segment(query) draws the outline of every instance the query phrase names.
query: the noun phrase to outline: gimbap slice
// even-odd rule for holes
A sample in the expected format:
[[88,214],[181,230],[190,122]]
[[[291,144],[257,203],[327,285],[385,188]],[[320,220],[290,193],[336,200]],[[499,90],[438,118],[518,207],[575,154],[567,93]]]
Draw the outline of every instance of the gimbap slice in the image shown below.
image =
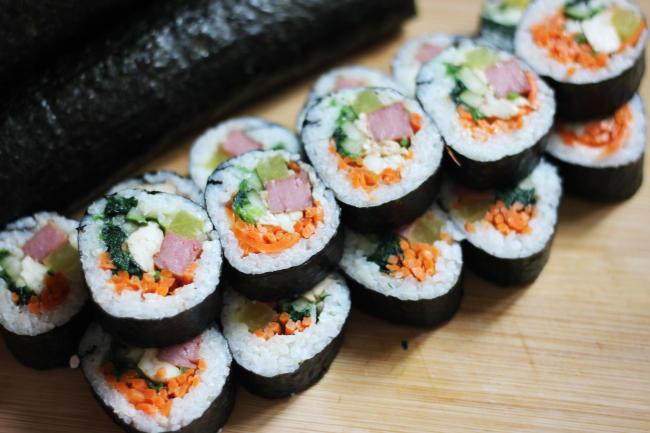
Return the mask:
[[480,35],[482,39],[500,49],[512,52],[514,48],[513,40],[517,26],[530,0],[487,0],[482,11],[481,16]]
[[109,331],[128,344],[144,347],[157,347],[175,344],[193,338],[210,325],[218,313],[219,288],[222,258],[220,243],[206,212],[202,207],[183,197],[166,193],[127,189],[98,200],[91,205],[81,222],[79,233],[79,246],[84,272],[100,322]]
[[302,153],[301,147],[295,134],[286,128],[278,124],[254,117],[241,117],[227,120],[205,131],[193,144],[190,152],[189,163],[189,173],[194,183],[204,190],[209,176],[223,162],[233,157],[252,150],[273,149],[281,149],[293,153]]
[[31,367],[41,369],[66,366],[71,356],[76,352],[76,348],[89,320],[89,315],[85,307],[88,296],[77,249],[77,222],[52,213],[41,212],[33,216],[20,219],[8,225],[0,235],[0,327],[8,348],[21,363]]
[[223,164],[210,176],[205,194],[207,211],[219,233],[227,263],[225,271],[226,277],[237,290],[254,299],[263,300],[275,300],[298,293],[306,287],[311,287],[327,276],[337,264],[342,254],[343,232],[339,230],[340,211],[331,191],[327,190],[310,166],[300,161],[298,155],[282,151],[254,151],[235,157]]
[[462,295],[462,253],[460,245],[452,237],[457,231],[445,212],[435,205],[409,225],[394,232],[377,235],[364,235],[349,231],[346,235],[344,253],[340,266],[348,281],[351,290],[354,305],[369,313],[396,323],[420,326],[435,326],[451,318],[458,309]]
[[436,127],[417,102],[392,89],[378,88],[342,89],[324,97],[309,110],[301,136],[307,155],[321,178],[334,192],[343,209],[344,221],[356,230],[364,232],[386,230],[398,227],[409,222],[426,210],[436,197],[438,186],[440,161],[442,156],[442,142]]
[[600,200],[621,200],[631,196],[640,188],[643,177],[643,164],[646,141],[646,118],[642,100],[638,94],[620,108],[613,116],[602,120],[585,123],[558,124],[550,137],[547,150],[552,162],[558,166],[566,190],[591,199]]
[[347,88],[368,87],[385,87],[404,92],[404,88],[387,75],[377,70],[363,66],[346,66],[330,70],[319,78],[312,87],[305,104],[298,116],[296,124],[296,130],[298,134],[301,132],[307,111],[313,105],[321,98],[327,94],[336,91]]
[[475,189],[484,189],[515,183],[528,175],[538,163],[544,150],[544,138],[552,126],[555,110],[553,91],[533,72],[524,64],[512,55],[465,39],[456,47],[450,47],[423,66],[418,76],[417,97],[439,127],[446,144],[445,164],[456,181]]
[[627,0],[536,0],[530,4],[522,19],[515,36],[515,52],[539,74],[544,77],[555,90],[558,106],[558,116],[565,120],[581,120],[600,119],[611,115],[634,95],[638,88],[645,70],[645,47],[648,35],[645,19],[637,5]]
[[521,285],[533,282],[539,275],[548,260],[557,220],[557,213],[562,191],[561,180],[554,166],[542,160],[532,173],[515,186],[497,190],[483,191],[470,190],[462,186],[447,184],[443,187],[443,203],[456,227],[461,230],[465,238],[462,244],[465,263],[476,273],[499,285]]
[[231,372],[232,357],[223,336],[213,327],[207,329],[195,338],[177,345],[163,348],[141,348],[125,345],[103,330],[97,323],[93,323],[83,337],[79,349],[82,371],[100,405],[127,432],[141,433],[168,432],[191,433],[217,432],[225,423],[233,407],[236,389]]
[[124,189],[141,189],[151,191],[166,192],[172,194],[176,194],[189,199],[198,204],[203,205],[203,197],[202,190],[191,180],[172,171],[164,170],[159,170],[145,173],[138,177],[126,180],[112,187],[107,194],[112,194],[120,191]]
[[406,94],[411,97],[415,97],[416,85],[416,77],[422,65],[453,44],[456,40],[455,36],[442,33],[432,33],[434,34],[425,35],[408,41],[401,46],[397,52],[391,63],[391,69],[394,79],[406,90]]
[[299,295],[275,302],[262,302],[249,299],[231,290],[226,290],[224,296],[224,307],[221,317],[225,336],[238,369],[238,379],[250,392],[268,398],[285,397],[304,390],[313,385],[327,372],[342,343],[344,330],[351,304],[349,292],[342,278],[335,275],[330,275],[313,288]]

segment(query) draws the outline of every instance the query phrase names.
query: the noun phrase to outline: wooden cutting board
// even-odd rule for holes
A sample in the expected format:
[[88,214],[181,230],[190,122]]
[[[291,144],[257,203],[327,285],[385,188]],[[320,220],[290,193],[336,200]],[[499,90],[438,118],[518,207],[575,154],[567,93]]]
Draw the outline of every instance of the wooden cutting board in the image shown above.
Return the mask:
[[[435,330],[390,325],[353,309],[345,342],[330,371],[317,385],[295,397],[278,400],[263,400],[240,388],[235,408],[223,432],[478,432],[650,432],[650,180],[635,197],[621,204],[597,204],[565,196],[560,211],[559,225],[550,261],[539,279],[528,287],[505,289],[494,286],[468,272],[461,309],[451,322]],[[79,370],[33,371],[18,364],[0,342],[0,432],[117,432],[121,431],[98,406]],[[477,0],[419,0],[419,16],[407,24],[402,34],[344,62],[364,64],[388,72],[390,61],[400,44],[412,37],[434,31],[469,34],[476,31],[481,3]],[[310,76],[237,113],[260,116],[292,128],[315,76]],[[172,169],[186,175],[190,138],[159,157],[141,170]],[[640,91],[646,103],[650,103],[650,86],[647,79]],[[639,2],[647,15],[650,11],[650,0]],[[650,177],[650,157],[644,167]]]

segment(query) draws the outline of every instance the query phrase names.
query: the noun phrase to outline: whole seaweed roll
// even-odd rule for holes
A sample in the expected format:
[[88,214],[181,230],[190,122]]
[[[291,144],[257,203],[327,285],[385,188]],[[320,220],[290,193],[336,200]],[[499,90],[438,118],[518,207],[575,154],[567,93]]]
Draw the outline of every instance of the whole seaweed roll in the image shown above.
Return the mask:
[[637,5],[627,0],[536,0],[530,4],[522,19],[515,36],[515,52],[539,74],[545,78],[555,90],[558,106],[558,116],[565,120],[580,120],[601,119],[611,115],[634,95],[638,88],[645,70],[645,47],[648,35],[645,19]]
[[422,65],[434,57],[455,42],[457,38],[454,36],[442,33],[433,33],[410,40],[403,44],[398,50],[391,63],[392,74],[395,80],[406,90],[406,94],[411,97],[415,97],[416,87],[416,77]]
[[98,200],[91,205],[81,222],[79,230],[79,246],[84,273],[99,320],[104,328],[128,344],[143,347],[157,347],[175,344],[191,339],[208,327],[216,317],[220,299],[221,245],[205,210],[191,200],[172,194],[131,189],[126,189]]
[[232,359],[225,338],[212,326],[193,339],[174,346],[159,348],[142,348],[125,345],[103,330],[97,323],[93,323],[83,337],[79,349],[82,371],[98,401],[115,422],[128,432],[141,432],[145,433],[164,432],[196,433],[217,432],[226,423],[234,404],[236,388],[231,372]]
[[311,287],[327,276],[338,263],[342,254],[343,232],[339,230],[340,210],[332,194],[317,177],[311,166],[300,161],[299,155],[281,151],[253,151],[234,158],[224,163],[210,176],[205,193],[207,211],[219,233],[227,263],[225,274],[230,283],[239,291],[249,297],[259,300],[275,300],[299,293],[306,287]]
[[547,84],[512,54],[494,49],[469,40],[464,40],[454,47],[450,47],[423,66],[418,76],[417,96],[426,112],[430,114],[438,126],[446,143],[445,164],[456,181],[474,189],[484,189],[515,183],[528,175],[538,163],[544,150],[544,138],[552,126],[555,110],[554,94]]
[[561,179],[553,165],[542,160],[532,173],[515,186],[496,190],[480,191],[470,190],[462,186],[447,184],[443,187],[443,203],[456,227],[463,233],[465,239],[462,243],[464,261],[474,272],[499,285],[521,285],[533,282],[538,276],[548,260],[557,220],[557,212],[562,192]]
[[643,164],[646,141],[646,118],[642,100],[638,94],[617,110],[613,116],[602,120],[583,123],[563,123],[556,126],[549,140],[547,151],[552,160],[558,167],[562,176],[566,190],[591,199],[600,200],[620,200],[631,197],[640,187],[643,179]]
[[530,0],[486,0],[481,16],[480,35],[482,39],[500,49],[512,52],[514,49],[514,37],[517,26]]
[[285,397],[304,390],[313,385],[326,373],[338,352],[343,340],[344,330],[351,307],[350,294],[342,278],[333,273],[311,289],[298,295],[275,302],[262,302],[246,298],[229,289],[224,293],[224,307],[221,317],[224,335],[227,340],[238,370],[238,379],[250,392],[268,398]]
[[193,144],[190,152],[189,165],[190,175],[195,184],[204,190],[209,176],[223,162],[233,157],[252,150],[273,149],[282,149],[292,153],[302,153],[301,147],[295,134],[286,128],[278,124],[254,117],[240,117],[227,120],[205,131]]
[[76,352],[76,348],[90,318],[85,307],[88,296],[77,249],[77,221],[71,220],[54,213],[41,212],[18,220],[8,225],[0,234],[0,327],[8,348],[21,363],[34,368],[42,369],[66,366],[71,356]]
[[164,170],[160,170],[145,173],[140,176],[123,181],[112,187],[107,194],[112,194],[120,191],[124,189],[143,189],[141,190],[164,192],[179,195],[189,199],[201,205],[203,204],[203,194],[201,189],[191,180],[172,171]]
[[344,253],[340,266],[347,278],[351,290],[354,305],[369,313],[396,323],[420,326],[435,326],[451,318],[458,309],[462,295],[462,253],[460,244],[451,236],[458,233],[453,224],[439,207],[433,206],[428,211],[411,223],[394,232],[377,235],[365,235],[349,231],[346,235]]
[[301,136],[307,155],[321,178],[334,192],[343,209],[344,221],[356,230],[364,232],[386,230],[398,227],[411,221],[425,211],[435,198],[438,190],[439,171],[443,145],[438,130],[417,102],[392,89],[380,88],[359,88],[341,90],[324,97],[308,111],[306,121]]
[[346,88],[369,87],[385,87],[394,89],[403,92],[406,90],[390,77],[382,72],[368,67],[355,65],[356,66],[346,66],[333,69],[322,75],[315,83],[312,87],[305,104],[298,116],[296,124],[296,132],[301,132],[307,111],[313,105],[321,98],[327,94]]

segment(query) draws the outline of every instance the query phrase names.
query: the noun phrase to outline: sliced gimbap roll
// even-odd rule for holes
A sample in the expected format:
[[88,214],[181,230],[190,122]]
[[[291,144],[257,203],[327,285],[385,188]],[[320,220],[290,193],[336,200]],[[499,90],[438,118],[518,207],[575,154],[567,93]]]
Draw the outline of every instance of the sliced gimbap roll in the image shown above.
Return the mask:
[[591,199],[600,200],[622,200],[630,197],[640,188],[643,177],[643,164],[646,141],[646,118],[642,100],[638,94],[620,108],[613,116],[602,120],[583,123],[568,123],[558,124],[550,136],[547,151],[552,162],[558,166],[566,190]]
[[224,306],[221,317],[223,329],[238,370],[238,379],[250,392],[268,398],[285,397],[304,390],[313,385],[326,373],[340,348],[351,304],[349,291],[342,278],[332,274],[307,292],[275,302],[262,302],[248,299],[229,289],[224,292]]
[[439,127],[446,144],[445,164],[456,181],[475,189],[484,189],[515,183],[528,175],[538,163],[544,150],[544,138],[552,126],[555,110],[553,91],[533,71],[512,55],[465,39],[456,47],[450,47],[423,66],[418,76],[417,97]]
[[462,253],[460,245],[451,237],[458,232],[443,210],[434,206],[410,224],[394,232],[380,235],[364,235],[349,231],[346,235],[344,253],[340,266],[348,280],[354,304],[368,313],[396,323],[420,326],[435,326],[451,318],[458,309],[462,295]]
[[296,132],[301,132],[307,111],[313,105],[321,98],[327,94],[346,88],[369,87],[385,87],[404,92],[404,88],[387,75],[377,70],[363,66],[346,66],[333,69],[321,76],[314,84],[309,94],[306,102],[297,119],[296,126]]
[[345,222],[356,230],[365,232],[393,229],[409,222],[426,210],[436,197],[439,183],[439,170],[442,153],[442,142],[436,127],[417,102],[392,89],[378,88],[343,89],[324,97],[309,110],[301,136],[307,154],[321,178],[334,192],[342,207]]
[[416,77],[422,65],[434,57],[448,47],[455,43],[457,37],[442,33],[435,33],[426,35],[410,40],[402,45],[397,52],[391,63],[392,74],[395,80],[406,90],[406,94],[411,97],[415,97],[416,85]]
[[194,202],[182,197],[166,193],[127,189],[98,200],[91,205],[81,222],[79,230],[79,248],[84,272],[100,322],[110,332],[128,344],[143,347],[160,347],[179,343],[193,338],[210,325],[217,315],[220,298],[219,285],[222,259],[220,243],[205,210]]
[[536,0],[530,4],[521,21],[515,36],[515,52],[524,60],[554,88],[558,105],[558,116],[565,120],[586,120],[603,118],[611,115],[634,95],[638,88],[645,70],[645,47],[648,35],[645,19],[637,5],[627,0]]
[[216,432],[224,425],[229,416],[234,404],[236,388],[231,372],[232,357],[224,337],[212,326],[193,339],[177,345],[163,348],[140,348],[126,345],[103,330],[97,323],[93,323],[83,337],[79,349],[82,371],[96,399],[117,424],[128,432],[141,433],[168,432],[193,433]]
[[41,212],[33,216],[20,219],[8,225],[0,235],[0,327],[8,348],[21,363],[31,367],[41,369],[66,366],[71,356],[76,352],[76,348],[90,318],[85,306],[88,296],[77,249],[77,222],[52,213]]
[[189,199],[203,206],[203,197],[202,190],[191,180],[172,171],[164,170],[159,170],[145,173],[140,176],[123,181],[112,187],[107,194],[111,194],[116,193],[124,189],[143,189],[141,190],[164,192],[179,195]]
[[301,147],[295,134],[286,128],[278,124],[254,117],[241,117],[227,120],[205,131],[193,144],[190,152],[189,163],[189,173],[194,183],[204,190],[209,176],[223,162],[233,157],[252,150],[275,149],[285,150],[292,153],[302,153]]
[[480,30],[480,35],[482,39],[500,49],[512,52],[514,51],[514,37],[517,26],[530,0],[487,0],[481,13]]
[[239,291],[256,300],[275,300],[295,294],[317,283],[328,275],[337,264],[342,254],[343,232],[339,230],[340,210],[331,191],[327,190],[310,166],[300,161],[298,155],[282,151],[254,151],[235,157],[223,164],[210,176],[205,194],[207,211],[219,233],[227,263],[225,274],[230,283]]
[[478,274],[499,285],[520,285],[533,282],[538,276],[548,260],[557,220],[557,211],[562,193],[561,180],[555,167],[549,163],[542,161],[529,176],[515,186],[494,191],[476,191],[448,184],[443,187],[443,202],[457,228],[463,232],[465,239],[462,243],[464,260],[470,268]]

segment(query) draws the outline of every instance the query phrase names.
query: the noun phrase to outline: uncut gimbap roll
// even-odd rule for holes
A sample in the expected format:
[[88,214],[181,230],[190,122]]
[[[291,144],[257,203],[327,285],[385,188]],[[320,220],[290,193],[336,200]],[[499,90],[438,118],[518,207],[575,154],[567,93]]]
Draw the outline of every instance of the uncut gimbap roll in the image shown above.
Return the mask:
[[0,327],[8,348],[21,363],[31,367],[41,369],[66,366],[71,356],[76,352],[76,348],[90,318],[85,306],[88,296],[77,249],[77,222],[52,213],[42,212],[10,223],[0,235]]
[[422,65],[441,52],[446,48],[454,44],[457,38],[454,36],[442,33],[436,33],[425,35],[408,41],[399,48],[391,63],[391,69],[394,79],[406,90],[406,94],[411,97],[415,97],[416,83],[416,76]]
[[364,235],[349,231],[346,235],[344,253],[340,266],[346,277],[351,290],[354,305],[373,315],[396,323],[420,326],[435,326],[451,318],[458,309],[462,295],[462,253],[460,245],[452,239],[457,230],[444,212],[435,205],[409,225],[394,232],[380,235]]
[[237,290],[254,299],[261,300],[275,300],[298,293],[306,287],[311,287],[327,276],[337,264],[342,254],[343,232],[339,230],[340,210],[331,191],[327,190],[309,165],[300,161],[298,155],[282,151],[254,151],[235,157],[223,164],[210,176],[205,194],[207,211],[219,233],[227,263],[224,275]]
[[83,374],[90,385],[94,396],[107,413],[127,432],[140,433],[168,432],[189,433],[217,432],[226,423],[234,404],[236,388],[231,372],[232,357],[223,336],[212,326],[198,336],[179,345],[161,348],[140,348],[125,345],[103,330],[97,323],[93,323],[83,337],[79,349]]
[[637,5],[627,0],[536,0],[530,4],[521,21],[515,36],[515,52],[554,87],[558,105],[558,117],[567,120],[585,120],[602,118],[609,116],[632,97],[637,90],[645,70],[645,46],[648,34],[644,17]]
[[217,315],[220,298],[219,285],[222,259],[220,243],[205,210],[194,202],[183,197],[166,193],[127,189],[98,200],[91,205],[81,222],[79,230],[79,247],[84,273],[99,320],[106,329],[128,344],[144,347],[160,347],[179,343],[194,337],[210,325]]
[[558,124],[550,136],[547,151],[552,162],[558,166],[566,190],[591,199],[600,200],[621,200],[631,196],[640,188],[643,177],[643,164],[646,141],[646,118],[642,100],[638,94],[620,108],[613,116],[602,120],[585,123],[566,123]]
[[438,126],[447,146],[444,164],[456,181],[474,189],[483,189],[515,183],[528,175],[538,163],[544,151],[545,137],[552,125],[555,111],[553,92],[541,79],[524,64],[512,55],[465,39],[456,47],[450,47],[423,66],[418,76],[417,96],[425,110],[431,115]]
[[286,128],[278,124],[254,117],[240,117],[227,120],[205,131],[193,144],[190,152],[189,163],[189,173],[194,183],[204,190],[209,176],[221,163],[233,157],[252,150],[275,149],[281,149],[293,153],[302,154],[301,146],[295,134]]
[[480,35],[482,39],[500,49],[512,52],[514,49],[514,37],[517,26],[530,0],[486,0],[481,14]]
[[426,210],[436,197],[439,184],[439,171],[442,154],[442,142],[436,127],[417,102],[392,89],[380,88],[359,88],[341,90],[324,97],[309,110],[301,136],[307,155],[321,178],[334,192],[343,210],[344,221],[356,230],[364,232],[386,230],[398,227],[409,222]]
[[346,66],[333,69],[324,74],[316,81],[311,90],[304,106],[298,116],[296,123],[296,132],[301,132],[307,111],[313,105],[321,98],[327,94],[336,91],[347,88],[368,87],[385,87],[404,92],[404,88],[387,75],[377,70],[363,66]]
[[304,390],[313,385],[326,373],[339,350],[343,340],[344,330],[351,306],[350,294],[342,278],[332,274],[311,289],[297,296],[275,302],[260,302],[246,298],[229,289],[224,292],[224,306],[221,317],[224,335],[227,340],[238,370],[238,379],[250,392],[268,398],[285,397]]
[[141,189],[151,191],[166,192],[172,194],[176,194],[189,199],[201,205],[203,204],[203,195],[201,189],[191,180],[172,171],[164,170],[159,170],[145,173],[137,177],[123,181],[112,187],[107,194],[112,194],[120,191],[124,189]]
[[557,211],[562,193],[561,180],[554,166],[542,160],[529,176],[515,186],[494,191],[473,191],[451,183],[443,185],[443,203],[456,227],[461,230],[465,238],[462,243],[464,261],[474,272],[499,285],[521,285],[533,282],[538,276],[548,260],[557,220]]

